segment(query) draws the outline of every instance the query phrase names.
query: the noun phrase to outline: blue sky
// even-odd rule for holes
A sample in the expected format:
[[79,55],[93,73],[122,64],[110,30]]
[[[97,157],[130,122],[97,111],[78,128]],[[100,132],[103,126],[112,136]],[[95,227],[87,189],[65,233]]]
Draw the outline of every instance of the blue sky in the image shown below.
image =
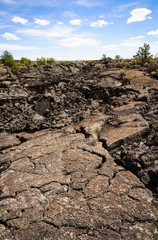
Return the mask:
[[130,58],[135,54],[139,47],[145,43],[149,43],[151,48],[150,51],[155,56],[158,52],[158,0],[137,0],[133,1],[129,0],[67,0],[0,0],[0,56],[5,49],[12,53],[15,59],[19,59],[23,56],[34,60],[38,57],[53,57],[57,60],[85,60],[100,59],[104,53],[109,57],[114,57],[118,54],[124,58]]

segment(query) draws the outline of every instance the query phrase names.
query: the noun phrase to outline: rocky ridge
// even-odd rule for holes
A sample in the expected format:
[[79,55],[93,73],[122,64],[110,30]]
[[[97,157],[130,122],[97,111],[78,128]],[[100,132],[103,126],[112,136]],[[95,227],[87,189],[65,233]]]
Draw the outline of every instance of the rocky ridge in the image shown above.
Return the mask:
[[0,170],[1,174],[0,185],[0,239],[34,240],[39,239],[70,240],[68,239],[84,240],[103,239],[112,240],[116,239],[125,240],[143,239],[154,240],[158,239],[158,223],[157,194],[158,190],[157,181],[158,172],[157,167],[158,161],[157,130],[158,124],[157,117],[158,81],[150,77],[147,72],[134,69],[127,69],[125,76],[121,76],[121,69],[113,68],[113,62],[109,59],[89,63],[81,62],[60,65],[23,67],[19,72],[12,71],[7,68],[0,68],[0,116]]

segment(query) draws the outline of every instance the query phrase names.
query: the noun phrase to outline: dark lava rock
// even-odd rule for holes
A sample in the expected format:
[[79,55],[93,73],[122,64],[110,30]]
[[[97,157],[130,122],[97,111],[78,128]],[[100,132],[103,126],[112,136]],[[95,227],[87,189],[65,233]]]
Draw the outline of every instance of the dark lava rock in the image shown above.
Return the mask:
[[114,67],[113,59],[106,59],[88,63],[80,62],[41,66],[34,65],[23,68],[18,73],[7,68],[1,69],[0,82],[0,170],[1,174],[0,183],[0,240],[47,240],[100,240],[129,240],[140,239],[157,240],[158,236],[157,180],[158,150],[157,139],[157,130],[158,124],[157,117],[158,81],[149,77],[145,72],[137,70],[128,70],[124,79],[120,78],[120,69]]

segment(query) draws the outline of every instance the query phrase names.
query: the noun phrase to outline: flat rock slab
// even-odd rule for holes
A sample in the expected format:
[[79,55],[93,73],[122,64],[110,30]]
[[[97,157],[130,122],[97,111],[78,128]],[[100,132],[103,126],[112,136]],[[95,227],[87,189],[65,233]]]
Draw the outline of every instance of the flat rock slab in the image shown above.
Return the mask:
[[141,115],[137,113],[135,107],[138,103],[139,102],[132,102],[127,105],[124,105],[118,108],[114,109],[113,110],[117,117],[116,121],[117,127],[112,127],[106,128],[101,132],[100,139],[101,139],[106,142],[106,144],[109,150],[111,150],[122,145],[124,143],[133,139],[140,138],[138,137],[142,136],[149,131],[149,126],[147,122],[143,119]]
[[[151,191],[145,188],[145,187],[134,174],[115,163],[107,150],[103,148],[101,142],[96,141],[95,145],[91,145],[82,133],[68,133],[69,131],[63,131],[44,130],[31,134],[21,133],[17,136],[25,142],[19,143],[14,135],[8,135],[8,140],[13,139],[13,144],[5,144],[8,148],[1,151],[1,160],[9,159],[10,165],[1,173],[0,186],[0,240],[14,239],[21,240],[45,240],[43,239],[52,240],[85,240],[105,239],[109,240],[145,239],[157,239],[157,224],[158,212]],[[142,124],[146,124],[140,116],[132,114],[124,116],[128,122],[124,128],[131,129],[137,128],[133,119],[137,116]],[[105,116],[101,116],[97,119],[105,123]],[[146,126],[138,127],[140,133],[140,128],[144,129]],[[93,124],[97,123],[94,119]]]
[[18,138],[17,138],[15,134],[11,134],[13,135],[5,133],[0,133],[0,151],[4,149],[12,147],[20,144],[21,143]]
[[119,81],[111,77],[104,77],[106,78],[102,78],[99,84],[99,86],[104,87],[102,88],[112,87],[110,88],[114,87],[118,87],[122,86],[122,83]]
[[109,77],[115,78],[120,80],[120,74],[121,70],[119,69],[114,69],[106,71],[105,71],[100,74],[100,77],[106,77],[111,76]]
[[143,89],[145,85],[145,88],[149,88],[158,89],[158,81],[156,79],[149,77],[151,76],[146,76],[146,73],[142,71],[133,70],[129,70],[129,72],[128,70],[125,77],[128,81],[129,79],[130,85],[131,85],[135,86],[133,87],[135,88],[139,88]]
[[136,70],[128,70],[126,73],[125,78],[129,80],[140,77],[142,77],[146,74],[142,71]]

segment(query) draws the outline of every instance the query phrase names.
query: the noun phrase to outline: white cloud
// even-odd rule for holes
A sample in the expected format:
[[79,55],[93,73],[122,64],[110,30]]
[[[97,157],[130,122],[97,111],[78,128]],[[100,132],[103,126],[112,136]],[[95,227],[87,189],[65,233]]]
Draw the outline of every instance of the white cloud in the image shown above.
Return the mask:
[[51,21],[46,20],[42,19],[44,20],[36,18],[35,17],[34,22],[37,24],[42,26],[46,26],[51,23],[49,22]]
[[35,0],[20,0],[22,1],[18,0],[0,0],[1,1],[7,2],[10,3],[15,3],[20,6],[24,5],[31,6],[31,7],[34,6],[46,6],[50,7],[54,6],[52,7],[56,6],[60,6],[61,2],[60,4],[60,1],[54,0],[37,0],[39,1]]
[[129,38],[130,40],[141,39],[145,38],[145,36],[137,36],[135,37],[131,37]]
[[9,14],[5,11],[0,11],[0,16],[5,16]]
[[71,18],[77,18],[79,16],[73,11],[66,11],[62,14],[66,17]]
[[99,18],[104,18],[105,16],[104,15],[100,15]]
[[56,23],[59,25],[63,25],[63,22],[59,21]]
[[20,40],[20,38],[13,34],[9,33],[5,32],[7,33],[2,34],[1,36],[6,39],[9,40]]
[[156,56],[157,56],[158,52],[158,42],[154,42],[150,44],[150,49],[152,54]]
[[93,22],[89,25],[92,27],[101,27],[109,25],[107,24],[112,24],[114,23],[109,23],[103,20],[99,20],[95,22]]
[[67,47],[73,47],[88,46],[96,46],[100,44],[100,41],[95,40],[97,39],[87,38],[83,38],[73,37],[71,38],[61,39],[60,42],[62,46]]
[[7,4],[16,4],[16,1],[12,0],[3,0],[1,1]]
[[101,47],[103,50],[113,50],[116,49],[114,50],[118,49],[118,45],[114,44],[111,44]]
[[48,29],[20,29],[16,31],[19,33],[21,33],[30,37],[34,37],[41,38],[49,40],[53,38],[60,37],[70,37],[71,34],[73,30],[71,27],[68,27],[60,25],[57,25],[53,27]]
[[81,25],[81,22],[83,22],[79,19],[73,19],[75,20],[71,20],[68,22],[72,25]]
[[131,17],[127,19],[127,23],[136,22],[145,21],[146,19],[150,19],[152,18],[148,16],[148,17],[146,16],[152,13],[152,11],[146,8],[137,8],[130,12],[131,16]]
[[16,23],[20,23],[24,25],[25,24],[29,21],[28,20],[20,17],[16,17],[16,16],[11,19],[11,20]]
[[123,11],[124,11],[128,8],[138,4],[140,2],[131,2],[133,3],[129,3],[119,6],[117,10],[116,11],[116,12]]
[[158,35],[158,28],[157,30],[148,32],[147,34],[150,35]]
[[17,51],[21,51],[30,50],[37,49],[35,47],[31,46],[24,46],[13,44],[0,44],[0,49],[3,50],[7,50],[12,51],[10,50],[15,51],[13,50]]
[[77,0],[75,3],[75,4],[80,5],[87,7],[91,7],[103,5],[97,1],[87,0]]
[[144,44],[142,40],[134,40],[128,39],[130,40],[125,40],[121,45],[121,46],[126,47],[133,48],[137,48],[141,46],[143,46],[143,44]]
[[5,25],[0,25],[0,29],[4,29],[12,27],[11,25],[7,25],[3,24]]

